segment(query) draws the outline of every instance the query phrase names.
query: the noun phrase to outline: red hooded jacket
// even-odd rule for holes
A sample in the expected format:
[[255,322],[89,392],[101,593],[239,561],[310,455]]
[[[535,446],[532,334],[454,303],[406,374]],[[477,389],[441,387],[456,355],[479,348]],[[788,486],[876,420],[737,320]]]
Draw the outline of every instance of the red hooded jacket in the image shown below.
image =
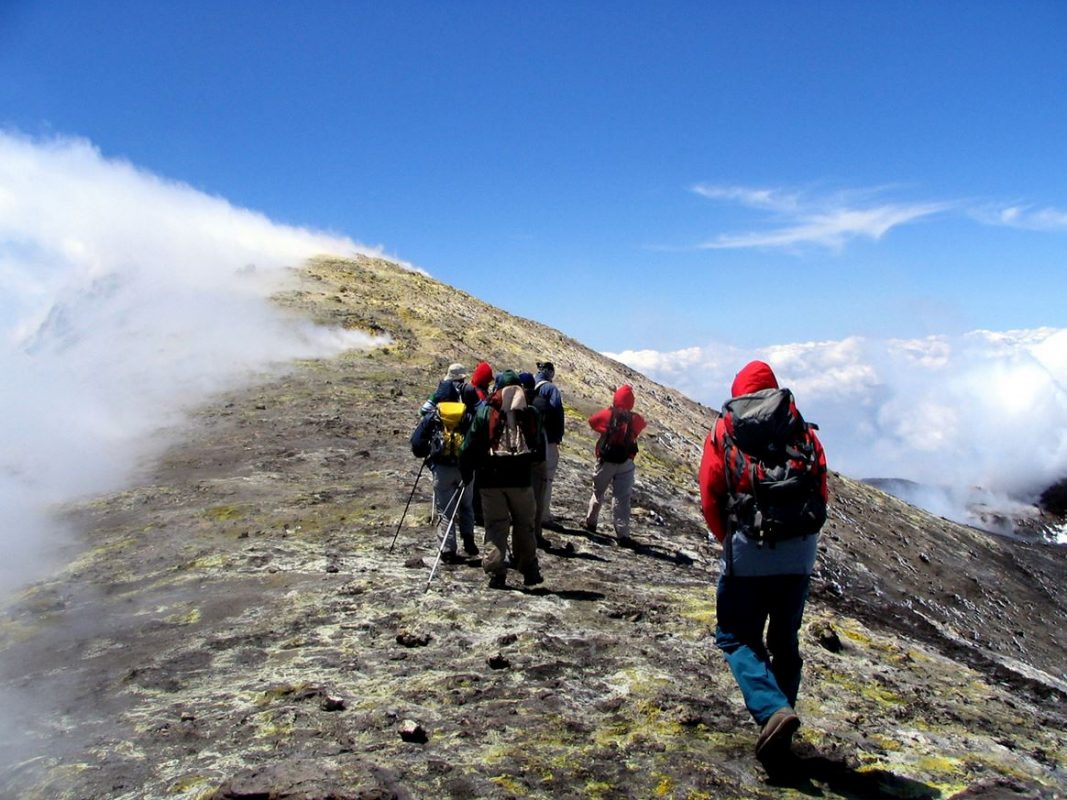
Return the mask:
[[[722,439],[725,424],[720,415],[705,441],[699,473],[699,483],[702,509],[706,524],[718,541],[722,542],[726,534],[726,509],[727,487],[722,447]],[[777,380],[770,366],[763,361],[752,361],[738,372],[731,387],[731,396],[736,397],[765,389],[779,389]],[[825,453],[817,437],[812,432],[818,461],[822,468],[822,479],[820,490],[823,499],[827,500],[826,464]]]
[[489,393],[488,388],[494,377],[492,368],[487,362],[483,361],[478,363],[471,376],[470,382],[478,391],[481,400],[485,400]]
[[[602,434],[607,431],[611,418],[613,408],[618,408],[627,411],[632,411],[635,401],[634,393],[630,385],[624,384],[617,389],[614,394],[612,407],[601,409],[588,418],[588,424],[595,431]],[[631,430],[635,440],[648,424],[639,413],[631,413]]]

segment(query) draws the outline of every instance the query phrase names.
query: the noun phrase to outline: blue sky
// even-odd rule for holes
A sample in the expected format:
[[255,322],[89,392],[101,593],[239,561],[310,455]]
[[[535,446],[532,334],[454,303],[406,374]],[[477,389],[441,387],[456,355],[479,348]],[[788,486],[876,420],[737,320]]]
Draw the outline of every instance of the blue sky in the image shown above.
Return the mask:
[[324,230],[375,245],[507,310],[551,324],[600,350],[671,349],[723,340],[744,347],[852,336],[890,337],[1067,325],[1067,5],[1061,2],[570,3],[166,2],[3,0],[0,4],[0,127],[33,137],[83,136],[103,153],[291,225]]
[[0,0],[0,374],[14,391],[0,393],[0,509],[17,539],[0,546],[21,555],[0,565],[0,591],[48,548],[51,504],[124,484],[137,464],[166,445],[165,429],[203,399],[294,357],[312,357],[375,343],[280,318],[267,301],[290,265],[316,252],[384,252],[507,310],[553,326],[714,407],[723,402],[736,369],[754,356],[768,360],[820,430],[833,468],[853,477],[904,477],[941,489],[935,512],[967,520],[975,503],[1011,508],[1067,473],[1067,2],[563,3]]

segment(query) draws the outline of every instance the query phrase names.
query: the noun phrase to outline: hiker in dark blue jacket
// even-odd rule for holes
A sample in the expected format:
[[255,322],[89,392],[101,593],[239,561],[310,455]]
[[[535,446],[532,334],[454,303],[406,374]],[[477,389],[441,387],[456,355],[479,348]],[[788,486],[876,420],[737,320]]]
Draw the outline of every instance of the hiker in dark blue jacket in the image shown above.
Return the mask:
[[457,563],[463,560],[457,553],[456,532],[458,528],[466,555],[477,555],[479,551],[474,538],[474,525],[473,488],[463,481],[459,464],[459,451],[473,415],[467,405],[461,402],[443,400],[431,406],[430,412],[424,414],[410,439],[413,456],[426,459],[432,471],[442,559],[447,563]]
[[541,499],[541,527],[551,530],[559,531],[563,528],[555,519],[551,511],[551,500],[554,480],[559,460],[559,448],[564,435],[565,425],[564,410],[560,391],[553,382],[555,375],[555,369],[552,361],[541,361],[537,363],[538,372],[535,377],[535,396],[540,402],[536,403],[542,415],[542,422],[547,440],[544,487]]
[[[538,547],[542,549],[549,549],[550,543],[545,539],[542,529],[542,518],[546,468],[546,460],[547,440],[542,425],[542,433],[537,445],[532,467],[531,480],[535,501],[534,527],[535,539]],[[547,400],[535,391],[535,376],[528,372],[521,372],[518,379],[524,390],[528,405],[537,409],[539,414],[543,416],[547,407]]]

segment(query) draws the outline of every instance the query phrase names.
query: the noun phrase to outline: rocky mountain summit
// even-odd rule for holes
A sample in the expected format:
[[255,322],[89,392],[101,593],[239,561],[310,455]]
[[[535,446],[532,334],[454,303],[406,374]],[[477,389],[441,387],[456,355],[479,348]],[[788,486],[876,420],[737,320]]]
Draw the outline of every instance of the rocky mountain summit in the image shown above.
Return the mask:
[[[1067,548],[1003,540],[926,514],[878,490],[836,473],[831,476],[831,507],[804,629],[805,679],[799,703],[801,772],[789,781],[770,782],[751,754],[756,732],[714,642],[717,548],[708,546],[694,478],[712,411],[536,322],[514,317],[420,274],[379,259],[321,259],[300,270],[300,287],[277,299],[286,309],[316,321],[389,336],[388,345],[305,363],[199,408],[179,441],[131,487],[66,512],[84,547],[63,569],[7,604],[0,628],[2,691],[8,707],[0,796],[26,798],[351,799],[412,798],[1055,798],[1067,794]],[[528,369],[544,356],[554,360],[568,420],[552,507],[565,526],[541,555],[543,586],[490,592],[477,560],[441,567],[426,589],[437,546],[428,518],[431,481],[423,475],[393,552],[389,548],[420,467],[407,446],[419,406],[452,361]],[[606,525],[595,535],[578,527],[590,491],[594,437],[584,419],[628,381],[649,424],[638,459],[633,541],[621,547]]]

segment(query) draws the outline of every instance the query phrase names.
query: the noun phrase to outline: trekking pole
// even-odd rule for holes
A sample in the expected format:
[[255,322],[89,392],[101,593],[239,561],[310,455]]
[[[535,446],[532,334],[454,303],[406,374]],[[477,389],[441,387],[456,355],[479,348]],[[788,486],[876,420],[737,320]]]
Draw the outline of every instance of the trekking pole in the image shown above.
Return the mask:
[[392,552],[398,537],[401,528],[411,503],[414,494],[417,488],[422,472],[429,460],[428,458],[423,460],[422,464],[416,478],[400,521],[398,525],[388,552]]
[[431,508],[428,521],[429,524],[433,524],[437,513],[436,500],[436,493],[435,491],[431,499]]
[[[431,515],[428,523],[433,524],[437,516],[436,495],[436,491],[434,494]],[[459,489],[457,488],[446,504],[445,508],[444,515],[448,514],[447,510],[451,505]]]
[[457,500],[457,496],[464,487],[462,483],[461,483],[452,494],[444,507],[443,516],[447,516],[449,512],[448,513],[448,508],[452,508],[452,503]]
[[[448,532],[452,530],[462,500],[462,496],[466,489],[466,487],[462,482],[453,495],[455,502],[455,506],[447,528],[445,534],[442,538],[435,561],[432,567],[430,575],[424,588],[424,593],[428,592],[431,583],[442,556],[445,545],[448,539]],[[445,509],[446,515],[448,506]]]

